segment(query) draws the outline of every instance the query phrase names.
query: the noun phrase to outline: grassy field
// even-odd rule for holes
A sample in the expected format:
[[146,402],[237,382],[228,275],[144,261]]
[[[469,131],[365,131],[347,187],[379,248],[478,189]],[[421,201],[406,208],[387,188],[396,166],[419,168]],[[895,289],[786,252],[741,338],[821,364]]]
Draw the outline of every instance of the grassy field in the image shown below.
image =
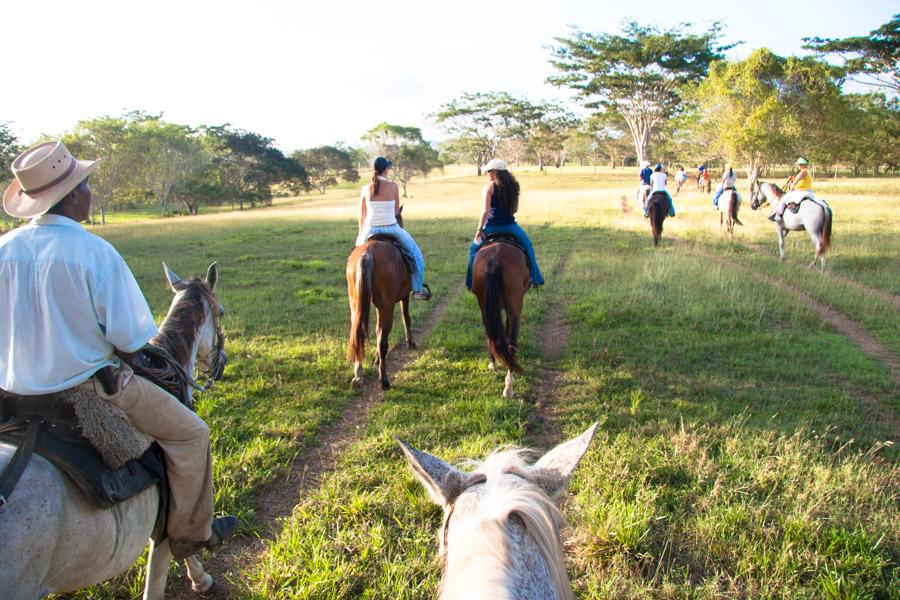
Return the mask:
[[[734,243],[722,237],[709,198],[689,190],[676,198],[677,218],[666,221],[663,246],[652,249],[648,226],[634,205],[634,172],[568,168],[545,175],[523,169],[518,174],[524,191],[519,219],[534,240],[548,285],[527,297],[521,351],[526,369],[515,399],[501,399],[502,377],[487,370],[477,303],[460,287],[484,181],[458,169],[412,184],[403,215],[425,254],[434,303],[413,303],[413,322],[420,322],[445,296],[449,306],[404,371],[390,374],[396,386],[373,408],[361,437],[340,456],[337,469],[297,502],[262,555],[249,557],[231,577],[236,598],[428,598],[437,585],[436,533],[441,516],[410,473],[393,438],[397,435],[452,462],[484,455],[502,445],[529,445],[534,426],[537,376],[547,364],[538,347],[550,307],[559,306],[570,331],[559,363],[564,375],[549,395],[553,425],[569,436],[600,420],[601,431],[573,480],[565,507],[569,570],[579,598],[900,598],[900,511],[898,507],[898,385],[888,366],[865,355],[855,343],[829,329],[818,314],[787,291],[758,281],[751,273],[763,273],[804,292],[848,316],[893,353],[900,357],[900,319],[893,303],[900,292],[900,249],[893,217],[900,207],[895,180],[827,180],[816,187],[835,209],[835,241],[828,274],[804,269],[813,250],[805,233],[790,236],[787,265],[747,243],[776,248],[773,228],[763,215],[745,209]],[[114,224],[94,229],[118,247],[135,272],[156,314],[163,315],[170,301],[160,261],[184,276],[201,272],[217,259],[230,361],[225,380],[198,404],[213,434],[218,509],[241,516],[243,535],[258,535],[264,528],[255,515],[270,483],[283,477],[293,457],[309,448],[353,399],[344,352],[347,324],[344,264],[355,234],[356,191],[344,189],[276,202],[275,206],[247,212]],[[139,574],[77,595],[91,598],[133,597],[141,586]]]

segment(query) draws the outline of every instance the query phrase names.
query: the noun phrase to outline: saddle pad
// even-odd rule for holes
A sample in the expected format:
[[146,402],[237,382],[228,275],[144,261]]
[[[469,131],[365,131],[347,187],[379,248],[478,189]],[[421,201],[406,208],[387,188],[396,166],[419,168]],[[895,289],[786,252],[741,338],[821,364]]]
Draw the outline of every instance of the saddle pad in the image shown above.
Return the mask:
[[[40,429],[35,451],[69,476],[88,498],[98,507],[105,508],[132,497],[164,480],[164,465],[160,449],[155,443],[138,458],[130,460],[117,469],[110,469],[97,451],[84,439],[57,436],[45,428]],[[22,442],[25,426],[19,427],[7,422],[0,431],[0,441],[16,445]]]
[[410,274],[415,271],[415,263],[414,259],[398,241],[393,235],[387,234],[376,234],[368,236],[367,241],[378,241],[390,243],[398,249],[404,261],[405,266]]
[[511,235],[506,235],[501,234],[497,235],[489,235],[480,249],[497,243],[504,243],[515,247],[521,251],[527,256],[527,251],[523,245],[518,240],[518,239]]

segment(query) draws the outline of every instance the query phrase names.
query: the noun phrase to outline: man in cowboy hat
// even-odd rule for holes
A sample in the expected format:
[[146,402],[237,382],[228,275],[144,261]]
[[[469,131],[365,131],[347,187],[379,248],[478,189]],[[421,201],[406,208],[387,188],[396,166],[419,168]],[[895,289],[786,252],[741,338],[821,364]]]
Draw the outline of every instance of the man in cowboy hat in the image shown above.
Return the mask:
[[[14,179],[3,195],[3,209],[12,217],[33,219],[30,223],[0,237],[0,377],[0,389],[20,397],[47,395],[84,384],[120,407],[138,428],[157,440],[165,455],[171,497],[167,529],[174,557],[181,559],[194,554],[202,548],[214,549],[233,533],[238,521],[230,516],[213,520],[212,467],[208,426],[199,417],[158,386],[137,375],[118,357],[134,354],[157,333],[155,322],[145,299],[124,260],[108,242],[86,231],[79,223],[90,217],[91,193],[87,181],[98,162],[78,160],[58,140],[37,145],[18,155],[11,167]],[[110,394],[94,383],[95,375],[109,366],[118,370],[116,389]]]
[[790,175],[787,181],[785,187],[788,192],[783,195],[769,219],[775,222],[779,223],[783,222],[783,214],[786,208],[790,204],[798,204],[806,197],[812,197],[812,176],[808,170],[808,162],[805,158],[799,157],[795,164],[799,168],[799,172],[795,175]]

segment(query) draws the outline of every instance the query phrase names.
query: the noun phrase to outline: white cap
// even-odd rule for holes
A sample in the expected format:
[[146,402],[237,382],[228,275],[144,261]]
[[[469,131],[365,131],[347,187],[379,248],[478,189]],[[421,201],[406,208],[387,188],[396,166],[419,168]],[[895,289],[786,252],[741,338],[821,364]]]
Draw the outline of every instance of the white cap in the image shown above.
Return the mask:
[[482,172],[497,171],[507,171],[507,166],[506,162],[500,159],[492,159],[486,164],[482,168]]

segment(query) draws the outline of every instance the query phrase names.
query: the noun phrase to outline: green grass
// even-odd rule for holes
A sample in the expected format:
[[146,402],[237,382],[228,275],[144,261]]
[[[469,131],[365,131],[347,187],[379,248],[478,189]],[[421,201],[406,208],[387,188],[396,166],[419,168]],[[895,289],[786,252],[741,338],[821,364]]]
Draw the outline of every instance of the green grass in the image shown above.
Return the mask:
[[[788,265],[721,240],[706,197],[690,192],[676,199],[680,217],[667,222],[665,235],[676,234],[728,259],[721,264],[697,254],[691,244],[650,247],[646,222],[632,211],[623,215],[621,197],[633,195],[633,172],[568,168],[561,173],[520,172],[524,192],[520,219],[535,242],[548,286],[527,296],[521,347],[526,374],[517,380],[518,399],[501,399],[502,374],[488,372],[477,305],[466,291],[450,298],[449,307],[403,373],[390,372],[396,386],[372,410],[362,438],[340,457],[337,469],[301,499],[260,562],[249,564],[237,585],[241,598],[430,598],[439,579],[435,537],[441,518],[402,460],[394,435],[452,461],[483,456],[503,444],[524,444],[533,418],[533,379],[542,364],[536,340],[550,304],[562,303],[571,334],[562,359],[563,381],[554,395],[560,427],[570,436],[600,420],[599,435],[571,483],[567,507],[570,573],[580,598],[711,598],[715,597],[896,598],[899,549],[897,422],[900,395],[887,369],[825,326],[816,314],[786,293],[728,266],[728,260],[784,280],[853,317],[893,351],[900,351],[897,317],[865,292],[798,267],[808,250],[799,242]],[[356,187],[348,186],[246,213],[128,223],[96,229],[123,252],[159,318],[171,300],[160,264],[164,260],[180,275],[203,274],[210,261],[218,259],[229,365],[225,379],[199,400],[198,411],[212,426],[218,510],[240,515],[244,534],[262,531],[254,511],[261,494],[351,401],[350,368],[344,357],[347,322],[344,264],[355,234]],[[425,251],[429,282],[438,297],[449,294],[462,276],[483,182],[466,172],[414,183],[406,210],[409,228]],[[836,240],[845,226],[870,231],[848,247],[836,244],[831,264],[836,273],[893,293],[897,251],[888,218],[898,203],[890,194],[894,181],[844,180]],[[140,575],[80,595],[94,598],[133,597],[140,584]],[[741,240],[774,242],[763,216],[750,213]],[[413,303],[413,325],[433,310],[433,303]],[[866,268],[847,265],[867,254],[875,257]],[[855,224],[844,211],[866,203]],[[565,262],[564,278],[552,275]]]

